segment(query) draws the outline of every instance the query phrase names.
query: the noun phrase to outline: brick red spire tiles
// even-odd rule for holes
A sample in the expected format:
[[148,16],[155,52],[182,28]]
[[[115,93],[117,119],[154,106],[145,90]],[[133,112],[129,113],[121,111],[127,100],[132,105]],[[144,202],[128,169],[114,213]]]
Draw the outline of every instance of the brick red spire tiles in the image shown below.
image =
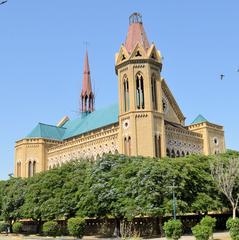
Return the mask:
[[81,98],[81,112],[93,112],[94,110],[94,94],[92,90],[92,86],[91,82],[90,71],[88,55],[88,51],[86,49],[86,52],[84,62],[84,68],[82,85]]
[[125,43],[125,46],[128,52],[131,53],[134,49],[137,43],[139,42],[144,48],[146,50],[150,47],[149,42],[145,33],[142,21],[142,17],[141,14],[137,13],[134,13],[130,16],[129,21],[129,25],[128,32]]

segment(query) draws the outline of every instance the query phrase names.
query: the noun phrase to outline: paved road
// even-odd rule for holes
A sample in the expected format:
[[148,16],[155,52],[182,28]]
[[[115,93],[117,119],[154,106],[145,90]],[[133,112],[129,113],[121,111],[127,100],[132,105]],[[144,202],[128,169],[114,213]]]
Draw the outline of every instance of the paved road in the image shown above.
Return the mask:
[[[28,236],[13,236],[15,235],[8,236],[4,235],[0,235],[0,240],[49,240],[53,239],[58,240],[72,240],[75,238],[69,237],[58,237],[54,238],[48,237]],[[217,232],[219,233],[214,233],[213,239],[218,240],[230,240],[230,237],[228,232]],[[82,239],[84,240],[113,240],[117,238],[99,238],[88,236],[87,236]],[[194,240],[196,239],[192,236],[183,236],[179,239],[182,240]],[[152,238],[149,240],[167,240],[164,238]]]

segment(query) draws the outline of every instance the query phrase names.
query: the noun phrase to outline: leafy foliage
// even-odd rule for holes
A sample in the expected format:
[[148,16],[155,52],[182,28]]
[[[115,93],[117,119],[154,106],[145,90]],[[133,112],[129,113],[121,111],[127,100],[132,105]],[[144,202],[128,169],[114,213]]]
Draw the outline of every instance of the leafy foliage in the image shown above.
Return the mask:
[[239,218],[234,218],[236,219],[230,218],[229,218],[226,224],[228,230],[229,230],[231,238],[233,239],[231,240],[239,240]]
[[85,227],[85,220],[83,218],[77,217],[79,218],[70,218],[67,223],[67,228],[70,234],[71,235],[75,237],[81,238],[82,236],[83,238]]
[[211,230],[209,226],[204,225],[200,223],[198,224],[192,228],[192,232],[194,236],[196,239],[197,240],[208,240],[210,236]]
[[180,220],[169,220],[167,223],[166,221],[163,228],[165,233],[165,234],[168,239],[172,239],[177,240],[181,237],[182,233],[182,224]]
[[12,227],[13,234],[14,233],[21,233],[22,231],[23,224],[20,222],[15,222]]
[[45,222],[43,225],[43,233],[48,236],[57,236],[57,235],[59,232],[59,227],[57,222],[53,221],[47,221],[49,222]]
[[210,231],[209,233],[210,235],[208,236],[213,236],[213,232],[215,228],[216,224],[216,219],[209,216],[205,216],[200,222],[200,224],[205,226],[209,227]]
[[[172,159],[167,158],[163,159],[136,157],[129,157],[122,155],[107,155],[93,163],[85,160],[73,161],[62,166],[36,175],[28,179],[11,178],[6,181],[0,181],[0,202],[1,218],[9,222],[16,221],[22,218],[30,218],[39,222],[62,219],[67,219],[78,216],[81,217],[114,217],[119,224],[124,218],[130,220],[137,216],[146,216],[158,217],[172,212],[172,185],[174,180],[176,186],[175,191],[177,202],[177,214],[190,212],[203,213],[214,210],[219,210],[223,207],[228,207],[224,197],[218,190],[211,176],[210,164],[213,160],[213,157],[194,155],[182,158]],[[239,153],[233,152],[229,152],[221,156],[226,159]]]
[[7,230],[9,226],[9,224],[4,222],[0,222],[0,233],[5,232],[7,232]]

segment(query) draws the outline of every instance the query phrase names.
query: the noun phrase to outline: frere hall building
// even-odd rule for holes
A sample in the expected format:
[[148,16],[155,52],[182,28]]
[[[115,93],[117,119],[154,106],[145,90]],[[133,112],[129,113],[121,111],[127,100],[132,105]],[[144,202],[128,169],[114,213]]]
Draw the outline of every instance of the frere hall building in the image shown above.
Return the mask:
[[189,126],[185,126],[185,117],[177,103],[165,80],[161,75],[162,65],[162,58],[160,52],[156,47],[154,43],[150,43],[145,32],[141,16],[138,12],[130,15],[128,31],[125,43],[121,45],[119,51],[115,56],[115,71],[118,78],[118,104],[112,105],[103,109],[95,110],[94,92],[92,91],[88,53],[85,54],[83,79],[80,104],[81,114],[75,119],[64,118],[56,125],[51,125],[40,123],[24,138],[16,142],[15,149],[15,168],[14,173],[16,177],[30,177],[37,173],[59,166],[74,159],[96,159],[107,153],[118,154],[123,154],[131,156],[147,156],[160,158],[166,156],[174,158],[192,154],[202,154],[209,155],[225,152],[224,127],[208,121],[200,114]]

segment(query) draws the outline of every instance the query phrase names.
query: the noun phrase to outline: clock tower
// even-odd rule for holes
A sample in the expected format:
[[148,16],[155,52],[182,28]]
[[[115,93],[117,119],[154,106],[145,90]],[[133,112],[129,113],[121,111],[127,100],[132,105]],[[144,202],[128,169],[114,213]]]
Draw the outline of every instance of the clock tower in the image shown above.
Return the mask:
[[128,155],[136,156],[138,155],[154,157],[161,157],[165,156],[165,138],[164,119],[162,99],[161,74],[162,67],[161,56],[154,43],[150,44],[145,32],[142,20],[142,16],[138,13],[133,13],[129,19],[129,25],[128,32],[125,43],[121,47],[119,51],[116,55],[115,64],[116,73],[118,77],[119,101],[119,152]]

